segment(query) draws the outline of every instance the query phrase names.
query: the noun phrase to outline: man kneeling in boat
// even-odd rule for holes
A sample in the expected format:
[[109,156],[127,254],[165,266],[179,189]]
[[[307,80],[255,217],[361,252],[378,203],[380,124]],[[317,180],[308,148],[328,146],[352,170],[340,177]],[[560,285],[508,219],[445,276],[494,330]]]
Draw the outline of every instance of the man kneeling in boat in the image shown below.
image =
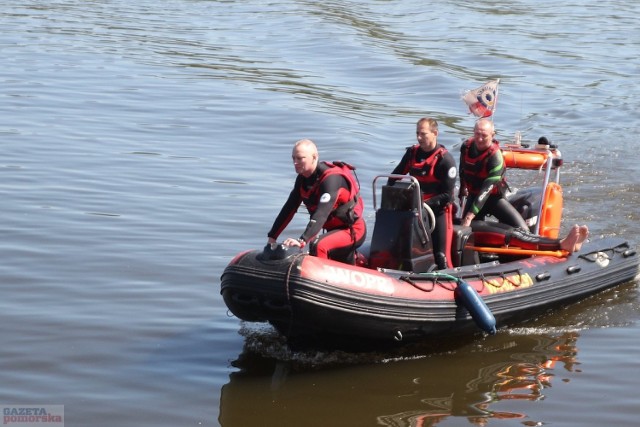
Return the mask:
[[[300,238],[287,238],[282,244],[289,247],[294,246],[303,248],[309,241],[309,254],[323,258],[327,258],[351,264],[355,264],[355,249],[362,245],[366,237],[366,226],[363,216],[364,204],[359,192],[359,185],[352,171],[354,167],[342,162],[319,162],[319,155],[315,143],[308,139],[302,139],[295,143],[292,153],[292,157],[295,170],[298,175],[293,188],[268,234],[268,243],[273,244],[292,219],[301,203],[305,205],[310,215],[310,220]],[[318,234],[324,229],[326,233]]]
[[530,232],[524,229],[510,226],[502,223],[483,221],[473,221],[471,225],[473,233],[475,246],[492,247],[502,248],[507,247],[524,250],[543,251],[562,251],[568,253],[579,251],[583,243],[587,238],[589,234],[587,225],[574,225],[569,231],[566,237],[559,239],[541,236]]

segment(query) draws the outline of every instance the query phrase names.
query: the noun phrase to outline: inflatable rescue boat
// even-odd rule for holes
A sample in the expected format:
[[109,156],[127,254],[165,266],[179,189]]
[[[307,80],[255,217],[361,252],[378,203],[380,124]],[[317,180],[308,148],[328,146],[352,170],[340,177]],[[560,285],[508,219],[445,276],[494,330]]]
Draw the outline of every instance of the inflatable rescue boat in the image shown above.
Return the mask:
[[[378,175],[372,182],[375,223],[371,240],[361,248],[356,266],[311,256],[297,248],[286,248],[281,245],[268,245],[263,249],[247,250],[236,255],[224,270],[221,279],[221,294],[229,310],[241,320],[252,322],[268,322],[293,343],[345,346],[351,348],[392,345],[425,340],[438,335],[486,333],[532,318],[555,307],[573,302],[610,287],[633,280],[638,274],[639,257],[635,247],[623,238],[603,238],[585,242],[578,252],[538,251],[515,247],[493,247],[474,240],[473,228],[455,225],[451,258],[455,267],[436,271],[430,235],[434,218],[422,201],[418,182],[415,178],[397,175]],[[501,147],[508,170],[530,170],[542,175],[541,184],[518,191],[508,198],[522,215],[532,232],[549,237],[558,237],[562,213],[563,195],[559,181],[562,158],[558,149],[542,138],[532,149],[520,144]],[[377,180],[399,179],[392,186],[381,185],[381,204],[377,206]]]

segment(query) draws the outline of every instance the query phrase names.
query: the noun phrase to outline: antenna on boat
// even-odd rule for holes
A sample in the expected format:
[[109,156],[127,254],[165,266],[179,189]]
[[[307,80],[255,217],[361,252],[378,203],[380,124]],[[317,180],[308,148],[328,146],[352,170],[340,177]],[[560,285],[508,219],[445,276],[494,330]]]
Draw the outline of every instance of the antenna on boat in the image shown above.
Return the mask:
[[516,131],[514,139],[514,145],[515,145],[519,147],[522,145],[521,140],[521,133],[520,131]]

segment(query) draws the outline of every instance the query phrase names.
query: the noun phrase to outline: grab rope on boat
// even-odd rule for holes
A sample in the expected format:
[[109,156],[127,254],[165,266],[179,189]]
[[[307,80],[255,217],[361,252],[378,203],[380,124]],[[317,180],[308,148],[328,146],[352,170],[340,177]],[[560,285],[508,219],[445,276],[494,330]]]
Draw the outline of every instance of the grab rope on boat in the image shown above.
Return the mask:
[[[479,280],[482,286],[477,292],[481,292],[489,285],[495,288],[500,289],[507,283],[516,288],[521,286],[528,279],[526,275],[523,275],[519,268],[514,270],[504,271],[493,273],[480,273],[462,276],[458,277],[444,273],[434,272],[422,273],[404,276],[400,276],[399,279],[408,283],[414,287],[424,292],[432,292],[437,284],[447,290],[454,291],[456,286],[448,286],[451,281],[457,283],[461,280]],[[420,286],[418,282],[428,282],[432,285],[428,288]],[[446,281],[439,281],[444,278]]]
[[[527,276],[522,274],[522,272],[518,269],[507,271],[503,271],[489,274],[481,273],[475,275],[463,276],[463,279],[477,278],[482,282],[482,288],[478,291],[481,292],[489,285],[497,289],[502,288],[505,284],[505,282],[511,285],[515,288],[520,287],[526,280]],[[517,276],[518,280],[515,279]]]
[[[431,279],[434,288],[440,278],[457,283],[453,290],[456,302],[462,304],[467,310],[477,325],[486,332],[492,335],[496,333],[496,321],[494,316],[476,289],[464,280],[463,278],[444,273],[436,272],[420,274],[420,277]],[[419,289],[422,290],[409,276],[404,276],[402,279]],[[485,280],[481,279],[484,287]]]
[[604,260],[609,260],[613,258],[616,254],[621,254],[625,257],[633,256],[637,253],[634,249],[630,249],[628,243],[624,243],[614,247],[606,249],[602,249],[585,254],[579,255],[579,258],[586,260],[590,262],[596,262],[600,263]]

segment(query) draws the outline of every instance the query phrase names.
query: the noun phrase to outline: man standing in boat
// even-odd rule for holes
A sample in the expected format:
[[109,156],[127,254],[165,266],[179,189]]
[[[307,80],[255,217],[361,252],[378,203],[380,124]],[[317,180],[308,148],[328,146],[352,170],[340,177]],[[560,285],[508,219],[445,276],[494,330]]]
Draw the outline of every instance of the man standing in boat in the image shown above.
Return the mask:
[[[293,164],[297,175],[294,186],[268,234],[268,243],[273,244],[291,221],[302,202],[310,213],[310,220],[299,239],[291,238],[285,239],[282,245],[303,247],[309,242],[309,254],[323,258],[327,258],[351,264],[355,264],[355,249],[362,245],[366,237],[366,226],[363,216],[364,204],[359,192],[359,185],[352,171],[354,167],[342,162],[319,162],[319,155],[315,143],[308,139],[302,139],[295,143],[292,153]],[[319,234],[324,229],[327,233]]]
[[[402,175],[409,174],[418,180],[422,194],[423,200],[433,212],[435,217],[435,225],[432,235],[434,256],[438,269],[452,268],[451,249],[453,233],[453,207],[455,187],[457,172],[455,161],[445,147],[437,142],[438,132],[438,124],[435,119],[424,117],[417,122],[416,131],[417,144],[407,148],[400,162],[391,173]],[[394,180],[389,180],[390,185]]]
[[474,127],[474,136],[462,144],[460,158],[460,199],[466,197],[466,203],[464,204],[461,225],[468,227],[473,219],[483,220],[486,215],[492,215],[504,224],[524,229],[528,229],[526,222],[517,210],[507,200],[505,196],[507,185],[505,175],[506,169],[498,141],[494,139],[495,131],[494,124],[491,120],[484,118],[477,121]]

